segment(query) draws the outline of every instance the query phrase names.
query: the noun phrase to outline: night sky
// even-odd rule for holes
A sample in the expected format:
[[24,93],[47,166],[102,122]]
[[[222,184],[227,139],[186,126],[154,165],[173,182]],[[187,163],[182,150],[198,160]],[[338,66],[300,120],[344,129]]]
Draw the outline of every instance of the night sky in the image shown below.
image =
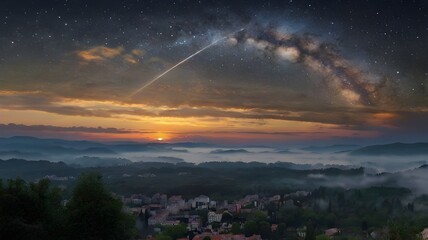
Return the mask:
[[[405,142],[428,141],[428,1],[341,1],[337,0],[327,1],[158,1],[85,1],[81,0],[55,1],[7,1],[0,2],[0,136],[26,135],[78,139],[153,141],[159,138],[169,141],[199,141],[236,144],[339,143]],[[181,65],[160,76],[182,60]]]

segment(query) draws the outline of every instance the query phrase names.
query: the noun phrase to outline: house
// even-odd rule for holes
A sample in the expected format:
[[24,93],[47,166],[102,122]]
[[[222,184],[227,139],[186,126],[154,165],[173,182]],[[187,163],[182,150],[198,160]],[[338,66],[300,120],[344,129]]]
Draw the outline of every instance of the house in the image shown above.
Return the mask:
[[217,222],[221,222],[222,216],[221,212],[220,214],[218,214],[212,211],[209,211],[208,214],[208,223]]
[[296,234],[301,238],[305,238],[306,236],[307,227],[305,225],[304,227],[296,229]]
[[293,200],[291,199],[284,201],[284,208],[287,209],[292,209],[296,208],[296,207]]
[[255,235],[251,236],[245,239],[248,240],[262,240],[261,236],[259,235]]
[[143,174],[139,174],[138,177],[145,178],[157,177],[156,176],[156,175],[152,173],[147,173]]
[[340,230],[337,228],[333,228],[325,230],[325,235],[329,237],[332,237],[340,233]]
[[166,220],[161,224],[164,226],[175,226],[180,224],[180,221],[178,220]]
[[180,211],[180,210],[188,208],[187,207],[185,200],[180,196],[171,196],[168,200],[168,204],[166,207],[167,210],[171,212],[169,213],[176,214]]
[[167,203],[167,199],[168,201],[167,195],[158,193],[157,193],[153,195],[151,199],[151,203],[154,203],[159,204],[163,206],[165,206]]
[[306,191],[297,191],[289,194],[285,194],[284,197],[284,198],[289,199],[293,199],[297,198],[306,197],[311,194],[310,192]]
[[377,240],[383,239],[386,234],[385,233],[383,230],[376,230],[372,232],[371,231],[370,236],[371,238]]
[[424,240],[428,240],[428,228],[426,228],[421,232],[422,238]]
[[277,230],[278,228],[278,224],[272,224],[271,227],[271,231],[273,232]]
[[280,195],[273,195],[275,196],[270,197],[269,202],[276,202],[280,201],[281,198]]
[[241,204],[242,205],[247,205],[251,204],[255,207],[259,206],[258,205],[259,196],[257,195],[246,195],[244,198],[239,201]]
[[160,210],[156,215],[149,217],[148,221],[148,225],[155,225],[159,224],[162,225],[166,223],[169,212],[164,210]]
[[214,234],[206,232],[195,236],[194,237],[192,240],[202,240],[206,237],[208,237],[212,240],[261,240],[263,239],[259,236],[261,235],[255,235],[248,237],[246,237],[242,234],[237,235],[229,234]]
[[210,201],[209,197],[208,197],[204,195],[200,195],[200,196],[195,198],[194,201],[194,203],[195,205],[191,207],[194,207],[198,209],[207,209],[209,206]]
[[189,216],[188,225],[189,228],[192,229],[197,229],[201,226],[201,222],[199,216],[197,215],[191,215],[193,216]]
[[240,213],[241,211],[242,205],[238,204],[237,204],[234,206],[235,210],[236,213]]

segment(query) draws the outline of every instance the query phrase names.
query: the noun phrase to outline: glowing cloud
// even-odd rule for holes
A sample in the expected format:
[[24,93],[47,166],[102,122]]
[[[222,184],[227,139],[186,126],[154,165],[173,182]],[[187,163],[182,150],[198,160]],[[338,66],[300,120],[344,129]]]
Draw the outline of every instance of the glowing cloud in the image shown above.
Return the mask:
[[120,46],[116,48],[110,48],[102,46],[97,46],[90,49],[86,50],[77,51],[76,53],[79,58],[87,62],[99,62],[114,58],[120,55],[124,50],[124,48]]

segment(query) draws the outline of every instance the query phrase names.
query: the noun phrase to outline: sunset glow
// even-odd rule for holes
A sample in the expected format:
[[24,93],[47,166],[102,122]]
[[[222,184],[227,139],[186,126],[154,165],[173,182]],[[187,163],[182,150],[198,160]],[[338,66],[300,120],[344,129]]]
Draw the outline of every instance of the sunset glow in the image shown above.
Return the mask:
[[[140,18],[130,15],[138,27],[131,31],[124,31],[119,40],[112,40],[110,36],[116,36],[117,25],[103,26],[105,33],[94,35],[91,40],[77,36],[61,40],[57,37],[82,30],[96,32],[100,31],[96,24],[81,22],[74,23],[72,31],[63,27],[74,19],[60,19],[61,24],[52,29],[49,35],[34,39],[36,29],[28,29],[29,37],[22,35],[18,42],[13,29],[24,24],[20,18],[8,19],[2,33],[4,50],[0,54],[0,112],[1,136],[11,136],[19,134],[46,137],[63,137],[74,139],[157,141],[188,141],[276,143],[322,140],[329,141],[346,141],[354,139],[373,141],[391,141],[402,138],[424,138],[420,128],[427,129],[424,120],[428,115],[425,87],[428,83],[426,70],[416,67],[426,63],[426,55],[421,47],[423,35],[407,40],[406,49],[399,49],[389,55],[384,55],[389,49],[402,47],[383,45],[385,51],[367,51],[373,43],[386,42],[374,33],[364,40],[351,33],[343,34],[339,26],[314,20],[304,16],[293,18],[267,16],[247,22],[237,16],[219,20],[222,24],[209,24],[203,28],[196,24],[186,24],[187,31],[180,30],[163,17],[151,16],[151,23],[156,22],[160,25],[152,29],[148,23],[137,24]],[[407,59],[411,55],[410,64],[399,64],[398,59]],[[177,15],[177,23],[188,18],[184,15]],[[124,22],[120,29],[128,29],[129,22]],[[327,36],[328,32],[334,32],[336,37]],[[394,42],[400,42],[400,36],[396,36]],[[47,32],[41,26],[39,32]],[[105,22],[101,16],[97,21]],[[192,21],[200,22],[196,16]]]
[[428,0],[249,0],[0,0],[0,239],[43,239],[194,240],[224,240],[337,239],[428,240]]

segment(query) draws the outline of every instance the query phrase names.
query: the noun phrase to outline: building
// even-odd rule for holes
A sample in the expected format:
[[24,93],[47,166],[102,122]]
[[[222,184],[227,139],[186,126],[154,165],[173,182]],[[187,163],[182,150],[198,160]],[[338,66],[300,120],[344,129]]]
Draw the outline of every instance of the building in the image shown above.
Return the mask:
[[306,238],[306,234],[307,228],[305,225],[303,228],[300,228],[296,229],[296,234],[301,238]]
[[271,227],[271,232],[273,232],[277,230],[278,228],[278,224],[272,224]]
[[166,195],[164,194],[157,193],[153,195],[151,199],[151,203],[161,204],[162,206],[166,206],[167,202],[167,200],[168,200]]
[[187,208],[187,206],[185,200],[180,196],[171,196],[168,200],[168,205],[167,203],[166,209],[172,214],[176,214],[180,212],[182,210]]
[[183,199],[181,195],[175,195],[171,196],[168,200],[168,204],[183,204],[183,205],[185,204],[185,200]]
[[276,195],[272,196],[269,200],[269,202],[276,202],[280,201],[281,198],[280,195]]
[[329,237],[332,237],[339,234],[340,232],[341,231],[337,228],[331,228],[326,230],[325,231],[325,235]]
[[167,218],[169,214],[169,212],[164,210],[158,212],[154,215],[150,217],[149,217],[148,221],[148,225],[156,225],[158,224],[163,225],[167,222]]
[[193,240],[202,240],[206,237],[208,237],[212,240],[262,240],[261,236],[259,235],[255,235],[248,237],[246,237],[242,234],[237,235],[229,234],[217,234],[207,233],[204,233],[194,236]]
[[305,191],[297,191],[289,194],[285,194],[284,197],[284,198],[289,199],[293,199],[297,198],[306,197],[311,194],[311,192]]
[[202,209],[208,209],[210,202],[210,201],[209,197],[204,195],[200,195],[200,196],[195,198],[193,204],[192,202],[192,206],[193,208]]
[[198,215],[192,215],[187,219],[189,219],[188,222],[188,227],[193,230],[195,229],[199,229],[201,226],[201,221]]
[[385,234],[384,230],[376,230],[370,233],[370,237],[375,240],[385,239],[383,238],[386,236],[386,232]]
[[218,214],[212,211],[209,211],[208,214],[208,223],[219,222],[221,222],[222,216],[222,214]]
[[424,240],[428,240],[428,228],[426,228],[421,232],[422,238]]
[[134,198],[135,199],[131,199],[132,204],[136,205],[140,205],[144,202],[143,201],[142,199]]

